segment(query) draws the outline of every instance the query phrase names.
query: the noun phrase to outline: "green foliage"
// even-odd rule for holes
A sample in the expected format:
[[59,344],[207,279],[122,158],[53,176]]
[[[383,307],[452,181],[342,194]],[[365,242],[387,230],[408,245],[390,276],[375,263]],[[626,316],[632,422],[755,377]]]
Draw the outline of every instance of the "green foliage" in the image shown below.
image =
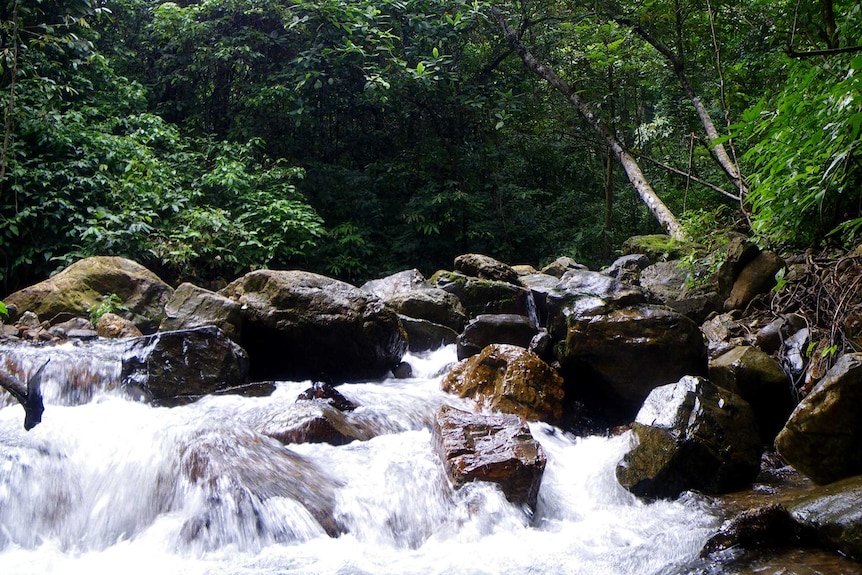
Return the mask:
[[747,111],[741,131],[751,145],[745,157],[752,169],[752,193],[749,198],[754,215],[753,228],[768,240],[798,246],[815,244],[830,232],[847,242],[858,241],[862,223],[859,203],[862,198],[862,169],[860,165],[860,129],[862,125],[862,57],[847,61],[834,61],[828,66],[813,66],[806,62],[788,64],[788,79],[784,88],[772,99],[762,101]]
[[121,297],[114,293],[103,294],[101,302],[98,306],[93,306],[88,310],[90,322],[95,326],[101,317],[108,313],[121,314],[128,311],[127,307],[123,305],[123,301]]
[[0,315],[7,318],[9,317],[8,309],[5,303],[5,302],[0,301]]

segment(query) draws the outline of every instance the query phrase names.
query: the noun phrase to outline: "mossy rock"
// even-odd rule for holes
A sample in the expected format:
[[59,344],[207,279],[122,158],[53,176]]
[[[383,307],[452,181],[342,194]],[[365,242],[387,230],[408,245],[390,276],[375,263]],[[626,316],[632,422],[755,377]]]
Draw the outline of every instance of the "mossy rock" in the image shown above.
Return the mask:
[[663,234],[652,234],[654,235],[632,236],[624,242],[622,247],[623,255],[636,254],[642,254],[647,256],[651,262],[666,261],[676,259],[690,252],[691,246],[687,243],[676,240],[670,236]]

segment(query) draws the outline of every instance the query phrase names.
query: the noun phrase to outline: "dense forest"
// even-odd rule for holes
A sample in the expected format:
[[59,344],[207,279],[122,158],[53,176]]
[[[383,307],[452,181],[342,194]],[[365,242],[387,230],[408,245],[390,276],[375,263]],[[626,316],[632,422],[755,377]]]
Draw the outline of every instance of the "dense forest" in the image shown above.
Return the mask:
[[0,275],[5,293],[42,278],[83,255],[123,255],[143,263],[171,282],[215,283],[259,267],[297,267],[356,282],[411,266],[427,273],[449,265],[458,253],[482,252],[508,262],[538,265],[563,254],[595,267],[610,259],[627,236],[664,231],[697,240],[730,227],[746,230],[762,245],[796,248],[829,244],[852,246],[862,231],[862,3],[857,0],[757,0],[745,3],[728,0],[475,0],[4,0],[0,9],[2,144],[0,151]]

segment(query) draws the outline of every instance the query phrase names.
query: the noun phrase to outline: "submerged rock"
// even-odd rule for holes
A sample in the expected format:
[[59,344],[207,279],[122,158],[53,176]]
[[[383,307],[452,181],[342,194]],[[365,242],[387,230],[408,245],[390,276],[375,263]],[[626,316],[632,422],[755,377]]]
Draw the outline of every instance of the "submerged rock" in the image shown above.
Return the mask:
[[562,401],[564,396],[563,379],[554,369],[533,353],[521,347],[505,344],[492,344],[483,349],[480,353],[460,362],[448,372],[442,383],[444,391],[471,398],[481,407],[518,415],[532,421],[558,422],[562,416]]
[[817,483],[824,484],[862,473],[862,353],[851,353],[841,357],[827,374],[799,404],[775,440],[775,446],[779,454],[791,465]]
[[788,510],[801,528],[814,533],[817,541],[820,545],[857,559],[862,559],[862,510],[859,503],[862,499],[862,476],[857,476],[821,487],[788,505]]
[[725,522],[716,534],[709,539],[701,552],[702,557],[732,548],[753,549],[771,549],[811,545],[815,539],[815,530],[797,522],[788,510],[782,505],[772,504],[742,512]]
[[242,343],[251,358],[252,377],[256,379],[331,379],[335,381],[371,379],[385,376],[401,359],[407,349],[407,338],[397,314],[380,299],[347,283],[308,272],[260,270],[248,274],[230,284],[219,293],[242,304],[244,316]]
[[754,416],[750,406],[737,395],[716,386],[702,378],[686,376],[676,383],[656,388],[650,393],[632,426],[632,448],[616,468],[616,477],[622,486],[636,495],[649,498],[675,497],[684,491],[693,489],[709,493],[722,493],[743,487],[752,482],[759,472],[762,449]]
[[466,412],[444,405],[437,411],[433,426],[434,445],[450,480],[456,489],[471,481],[486,481],[498,484],[505,495],[511,502],[535,508],[537,496],[546,462],[546,458],[540,445],[533,438],[525,421],[513,414],[483,415]]
[[118,257],[97,256],[80,260],[49,279],[9,295],[4,300],[7,306],[12,306],[20,312],[31,311],[49,320],[63,313],[86,317],[90,310],[102,305],[104,297],[117,296],[119,301],[115,307],[117,312],[133,322],[144,333],[151,333],[155,331],[164,315],[164,307],[173,292],[172,288],[153,273],[136,262]]
[[358,406],[343,395],[333,386],[327,383],[321,382],[314,382],[311,387],[302,392],[297,398],[297,401],[311,401],[323,403],[331,406],[340,411],[352,411]]
[[348,421],[342,411],[325,402],[301,400],[293,404],[276,410],[264,408],[247,413],[242,416],[250,428],[259,433],[277,440],[284,444],[311,443],[327,443],[333,445],[344,445],[355,440],[366,440],[370,437]]

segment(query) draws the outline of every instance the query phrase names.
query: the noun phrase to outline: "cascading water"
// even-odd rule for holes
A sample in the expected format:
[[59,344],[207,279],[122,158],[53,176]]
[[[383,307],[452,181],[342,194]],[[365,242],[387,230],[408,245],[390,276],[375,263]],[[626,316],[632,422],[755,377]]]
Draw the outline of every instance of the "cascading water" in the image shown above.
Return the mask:
[[[55,381],[41,425],[27,433],[22,428],[23,411],[14,403],[0,410],[0,570],[4,575],[57,573],[264,574],[527,574],[642,575],[688,573],[718,520],[695,498],[645,504],[618,487],[613,470],[627,445],[628,437],[575,439],[546,424],[532,424],[532,432],[545,448],[548,461],[534,515],[508,502],[494,484],[473,483],[453,492],[432,447],[430,419],[442,402],[465,408],[464,402],[439,390],[443,369],[456,358],[452,346],[424,357],[409,357],[416,378],[344,385],[338,390],[360,406],[346,418],[373,438],[340,446],[310,443],[285,446],[252,430],[252,423],[282,415],[310,382],[284,382],[270,398],[210,397],[184,407],[154,408],[111,390],[116,368],[92,358],[86,369],[96,381],[89,395],[74,385],[72,401]],[[52,356],[52,378],[63,379],[58,353]],[[38,369],[40,358],[33,358],[27,369]],[[75,373],[73,361],[64,367]]]

